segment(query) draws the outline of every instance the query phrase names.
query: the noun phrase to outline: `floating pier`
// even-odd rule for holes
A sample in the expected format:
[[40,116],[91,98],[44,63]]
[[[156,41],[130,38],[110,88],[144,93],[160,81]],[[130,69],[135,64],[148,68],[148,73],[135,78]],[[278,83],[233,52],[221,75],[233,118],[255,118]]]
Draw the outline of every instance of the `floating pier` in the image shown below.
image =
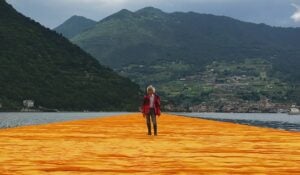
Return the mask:
[[259,174],[300,174],[300,133],[228,123],[164,114],[158,120],[158,136],[147,136],[145,120],[141,114],[127,114],[112,117],[96,118],[40,125],[20,127],[0,130],[0,174],[26,174],[30,175],[51,174],[152,174]]

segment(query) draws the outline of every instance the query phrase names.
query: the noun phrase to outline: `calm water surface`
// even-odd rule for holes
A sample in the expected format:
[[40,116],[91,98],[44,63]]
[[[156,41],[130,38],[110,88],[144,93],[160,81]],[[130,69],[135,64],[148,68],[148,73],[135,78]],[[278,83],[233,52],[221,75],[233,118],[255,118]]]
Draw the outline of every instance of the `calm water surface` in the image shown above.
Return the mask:
[[28,125],[33,125],[50,123],[57,122],[74,120],[83,119],[94,118],[99,117],[112,116],[124,114],[129,114],[126,112],[68,112],[48,113],[44,112],[42,113],[36,112],[32,113],[28,112],[2,112],[4,113],[0,113],[0,128],[8,128],[21,126]]
[[201,118],[205,119],[221,121],[230,122],[249,125],[279,129],[283,130],[296,131],[300,131],[300,115],[290,115],[282,113],[173,113],[173,114],[191,117]]

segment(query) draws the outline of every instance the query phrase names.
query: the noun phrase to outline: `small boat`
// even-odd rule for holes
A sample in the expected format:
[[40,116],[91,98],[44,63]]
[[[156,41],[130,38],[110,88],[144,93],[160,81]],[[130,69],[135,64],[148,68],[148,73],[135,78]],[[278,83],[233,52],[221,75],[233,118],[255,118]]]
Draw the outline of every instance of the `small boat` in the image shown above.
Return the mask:
[[300,115],[300,111],[295,105],[291,105],[293,106],[291,107],[288,114],[291,115]]

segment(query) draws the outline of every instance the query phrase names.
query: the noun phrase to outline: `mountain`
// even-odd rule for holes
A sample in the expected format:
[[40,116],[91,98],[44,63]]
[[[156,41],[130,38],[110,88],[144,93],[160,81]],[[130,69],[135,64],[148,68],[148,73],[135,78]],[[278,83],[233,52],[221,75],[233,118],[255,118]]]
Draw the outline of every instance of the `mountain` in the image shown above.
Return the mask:
[[249,100],[254,102],[266,98],[276,102],[285,103],[300,102],[299,84],[300,80],[300,28],[287,28],[273,27],[263,24],[257,24],[240,21],[232,18],[191,12],[185,13],[179,12],[167,13],[152,7],[147,7],[135,12],[122,10],[100,21],[92,28],[73,37],[71,41],[94,56],[103,64],[109,66],[125,76],[130,78],[142,86],[149,84],[157,85],[161,95],[171,103],[178,103],[182,106],[189,106],[202,103],[209,103],[216,106],[221,99],[230,102],[237,101],[248,103]]
[[65,22],[54,29],[56,31],[59,33],[63,34],[66,38],[71,38],[78,34],[87,30],[88,29],[93,27],[96,23],[97,22],[92,20],[81,16],[75,16],[77,15],[73,16],[67,20]]
[[11,6],[4,1],[0,1],[0,68],[0,98],[1,110],[20,110],[24,99],[34,100],[36,107],[40,106],[43,108],[73,111],[92,110],[92,111],[107,110],[137,110],[139,103],[139,97],[140,93],[139,86],[128,79],[120,76],[107,67],[100,65],[98,61],[75,45],[71,43],[65,38],[53,31],[44,27],[19,13]]

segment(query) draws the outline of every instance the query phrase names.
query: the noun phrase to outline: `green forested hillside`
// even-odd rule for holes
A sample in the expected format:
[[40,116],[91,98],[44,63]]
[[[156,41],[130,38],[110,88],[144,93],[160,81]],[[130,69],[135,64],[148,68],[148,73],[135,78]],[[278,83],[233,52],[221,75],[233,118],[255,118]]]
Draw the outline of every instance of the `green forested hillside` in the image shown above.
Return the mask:
[[71,38],[82,32],[86,31],[88,29],[93,27],[96,23],[96,21],[91,20],[81,16],[77,16],[75,15],[70,18],[62,24],[54,29],[56,31],[59,33],[63,34],[66,38]]
[[[298,41],[300,36],[300,28],[284,28],[272,27],[262,24],[257,24],[242,22],[228,17],[199,14],[191,12],[187,13],[165,13],[157,9],[149,7],[135,12],[124,10],[110,16],[101,21],[93,28],[78,35],[71,39],[75,43],[95,56],[103,63],[110,66],[115,67],[126,65],[133,63],[146,63],[158,60],[181,60],[186,62],[200,65],[204,65],[214,60],[238,60],[246,58],[250,58],[263,57],[263,59],[271,60],[278,69],[300,76],[299,71],[292,71],[297,69],[294,63],[299,65],[300,45]],[[282,65],[289,65],[287,68]]]
[[[287,28],[273,27],[263,24],[257,24],[244,22],[227,17],[196,13],[192,12],[184,13],[179,12],[173,13],[166,13],[158,9],[148,7],[134,12],[122,10],[98,22],[94,27],[71,38],[73,42],[97,58],[101,63],[109,66],[143,86],[150,83],[158,86],[162,95],[169,101],[180,101],[188,106],[213,100],[216,104],[222,98],[232,101],[242,100],[247,102],[248,95],[255,94],[260,98],[250,99],[255,101],[265,97],[277,102],[288,103],[299,102],[300,62],[300,28]],[[223,84],[215,80],[223,79],[228,85],[234,76],[246,76],[249,81],[249,85],[237,83],[226,91],[220,91],[214,85]],[[215,64],[224,68],[240,65],[239,69],[229,69],[222,73],[215,74],[212,80],[204,77],[210,77],[208,67],[214,67]],[[262,91],[261,87],[278,81],[284,84],[277,84],[276,92],[271,89]],[[253,67],[258,62],[261,69]],[[250,63],[249,67],[243,66],[245,62]],[[252,76],[260,77],[262,71],[261,81]],[[242,69],[255,69],[248,72]],[[247,89],[238,92],[234,89]],[[200,76],[201,80],[194,78]],[[221,95],[226,93],[228,96]]]
[[139,86],[133,83],[128,79],[119,76],[109,68],[100,65],[96,59],[86,53],[63,37],[20,14],[4,1],[0,0],[0,88],[0,102],[2,106],[1,110],[19,110],[22,106],[22,101],[26,99],[34,100],[37,107],[40,106],[46,108],[77,111],[84,110],[137,110],[139,102]]

